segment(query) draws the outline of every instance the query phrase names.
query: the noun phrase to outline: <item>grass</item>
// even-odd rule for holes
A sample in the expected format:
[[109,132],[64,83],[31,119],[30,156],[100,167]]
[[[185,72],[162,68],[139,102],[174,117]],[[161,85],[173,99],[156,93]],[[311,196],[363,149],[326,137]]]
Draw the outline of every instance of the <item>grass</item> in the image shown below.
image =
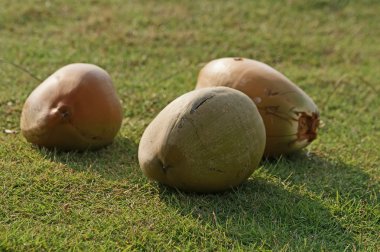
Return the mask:
[[[39,82],[26,73],[9,64],[0,62],[0,227],[0,251],[77,250],[200,251],[379,251],[380,217],[379,190],[380,119],[379,78],[380,5],[375,1],[322,0],[304,1],[217,1],[207,0],[179,1],[121,1],[10,1],[0,0],[0,59],[22,66],[40,79],[44,79],[61,66],[74,62],[89,62],[99,65],[109,72],[123,102],[124,118],[122,129],[112,145],[97,152],[63,153],[34,148],[19,134],[19,119],[23,102]],[[159,111],[174,98],[194,88],[198,71],[206,61],[225,56],[242,56],[266,62],[285,74],[307,92],[319,106],[325,127],[320,130],[319,138],[300,154],[262,162],[260,167],[245,184],[233,191],[211,195],[186,194],[147,181],[140,172],[137,160],[137,146],[144,129]],[[18,134],[5,134],[4,129],[16,130]]]

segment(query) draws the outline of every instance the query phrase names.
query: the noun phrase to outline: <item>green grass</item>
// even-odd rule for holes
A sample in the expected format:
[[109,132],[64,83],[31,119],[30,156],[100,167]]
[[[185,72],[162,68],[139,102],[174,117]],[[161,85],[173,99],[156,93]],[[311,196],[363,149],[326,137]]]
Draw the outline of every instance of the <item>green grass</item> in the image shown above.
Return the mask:
[[[123,102],[124,119],[122,128],[113,145],[97,152],[61,153],[34,148],[19,134],[4,134],[3,129],[19,130],[19,119],[23,103],[28,95],[40,82],[10,64],[0,63],[0,251],[82,250],[101,251],[129,250],[168,251],[261,251],[380,251],[379,159],[380,153],[380,83],[379,59],[380,55],[380,4],[376,1],[321,0],[307,1],[219,1],[203,0],[181,1],[114,0],[110,1],[0,1],[0,58],[22,66],[40,79],[44,79],[61,66],[74,62],[90,62],[101,66],[109,72]],[[159,111],[174,98],[194,88],[198,71],[206,61],[225,56],[242,56],[266,62],[285,74],[307,92],[319,106],[325,127],[320,130],[319,138],[302,153],[291,157],[265,161],[245,184],[233,191],[211,195],[185,194],[147,181],[140,172],[137,160],[137,146],[144,129]]]

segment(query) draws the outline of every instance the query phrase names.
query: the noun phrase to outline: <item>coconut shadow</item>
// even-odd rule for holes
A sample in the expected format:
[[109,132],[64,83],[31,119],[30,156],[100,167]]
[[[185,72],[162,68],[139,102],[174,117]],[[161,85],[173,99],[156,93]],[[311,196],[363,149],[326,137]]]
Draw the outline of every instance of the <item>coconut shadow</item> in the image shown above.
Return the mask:
[[305,186],[308,190],[313,192],[318,195],[323,194],[324,197],[331,197],[335,198],[337,192],[347,197],[365,199],[369,199],[368,189],[372,189],[376,191],[380,191],[380,186],[374,183],[369,185],[370,175],[361,170],[359,166],[350,165],[338,160],[334,160],[311,153],[308,154],[302,151],[289,156],[272,159],[267,159],[261,162],[267,172],[273,175],[289,182],[294,185],[300,185]]
[[[206,194],[184,193],[162,186],[159,187],[161,201],[165,202],[167,206],[174,209],[185,218],[191,218],[196,222],[235,241],[241,246],[248,247],[262,244],[265,248],[277,251],[289,245],[291,250],[301,249],[306,250],[315,249],[315,243],[322,240],[319,244],[333,243],[343,251],[347,246],[347,240],[351,246],[356,246],[353,236],[340,224],[320,202],[307,196],[286,190],[262,178],[252,178],[236,189],[216,194]],[[233,250],[236,244],[231,244],[225,250]],[[309,247],[304,247],[304,240],[308,241]]]
[[141,175],[136,167],[138,167],[137,150],[137,144],[133,141],[125,137],[119,136],[115,138],[113,143],[103,148],[96,150],[91,150],[79,152],[77,151],[64,151],[44,149],[45,148],[40,149],[40,153],[53,162],[61,163],[78,172],[85,171],[96,173],[107,179],[112,180],[131,179]]

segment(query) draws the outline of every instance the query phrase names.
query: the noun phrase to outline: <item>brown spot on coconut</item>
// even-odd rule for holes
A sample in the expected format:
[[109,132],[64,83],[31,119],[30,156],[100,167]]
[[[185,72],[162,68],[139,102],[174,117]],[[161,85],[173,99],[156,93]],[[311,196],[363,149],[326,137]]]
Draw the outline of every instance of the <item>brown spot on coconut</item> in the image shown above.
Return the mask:
[[115,91],[110,77],[107,72],[97,66],[91,64],[78,63],[65,66],[59,69],[38,86],[28,97],[23,107],[20,124],[22,133],[27,141],[42,147],[53,148],[64,150],[82,150],[99,148],[107,145],[111,143],[120,128],[122,119],[122,109],[120,101]]
[[181,190],[197,192],[214,192],[228,189],[240,184],[248,178],[257,167],[262,157],[265,144],[265,130],[262,120],[254,103],[242,92],[227,87],[218,87],[192,91],[179,97],[166,106],[147,127],[140,141],[138,155],[140,166],[143,172],[148,178]]
[[266,130],[266,146],[264,155],[269,156],[276,156],[282,154],[288,154],[300,150],[312,142],[316,137],[319,124],[319,112],[317,107],[311,98],[301,89],[282,74],[271,67],[261,62],[249,59],[241,58],[222,58],[211,61],[202,68],[199,74],[196,89],[219,86],[225,86],[236,89],[243,92],[251,98],[256,104],[263,119]]

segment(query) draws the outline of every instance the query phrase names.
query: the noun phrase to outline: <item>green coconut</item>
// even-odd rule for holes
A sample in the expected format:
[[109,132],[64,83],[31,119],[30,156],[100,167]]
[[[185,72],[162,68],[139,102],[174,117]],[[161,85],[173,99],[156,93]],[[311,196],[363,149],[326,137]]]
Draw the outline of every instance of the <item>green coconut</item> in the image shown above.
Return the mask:
[[276,156],[295,152],[309,145],[317,136],[317,132],[319,124],[319,112],[317,107],[311,98],[301,89],[282,74],[271,67],[261,62],[249,59],[241,58],[222,58],[211,61],[202,68],[199,74],[196,89],[220,86],[225,86],[236,89],[243,92],[251,98],[255,103],[259,110],[264,122],[266,130],[266,139],[265,156]]
[[197,192],[213,192],[225,190],[239,185],[248,178],[257,167],[262,157],[265,145],[265,128],[260,115],[254,103],[242,92],[227,87],[218,87],[216,88],[207,88],[186,93],[173,101],[163,109],[149,125],[146,129],[139,144],[138,157],[141,169],[148,178],[181,190]]
[[65,66],[54,73],[42,83],[30,94],[25,103],[22,112],[20,124],[21,131],[27,141],[42,147],[66,150],[77,150],[96,149],[107,145],[111,143],[120,128],[122,120],[122,109],[120,101],[115,91],[110,77],[106,71],[97,66],[90,64],[77,63]]

